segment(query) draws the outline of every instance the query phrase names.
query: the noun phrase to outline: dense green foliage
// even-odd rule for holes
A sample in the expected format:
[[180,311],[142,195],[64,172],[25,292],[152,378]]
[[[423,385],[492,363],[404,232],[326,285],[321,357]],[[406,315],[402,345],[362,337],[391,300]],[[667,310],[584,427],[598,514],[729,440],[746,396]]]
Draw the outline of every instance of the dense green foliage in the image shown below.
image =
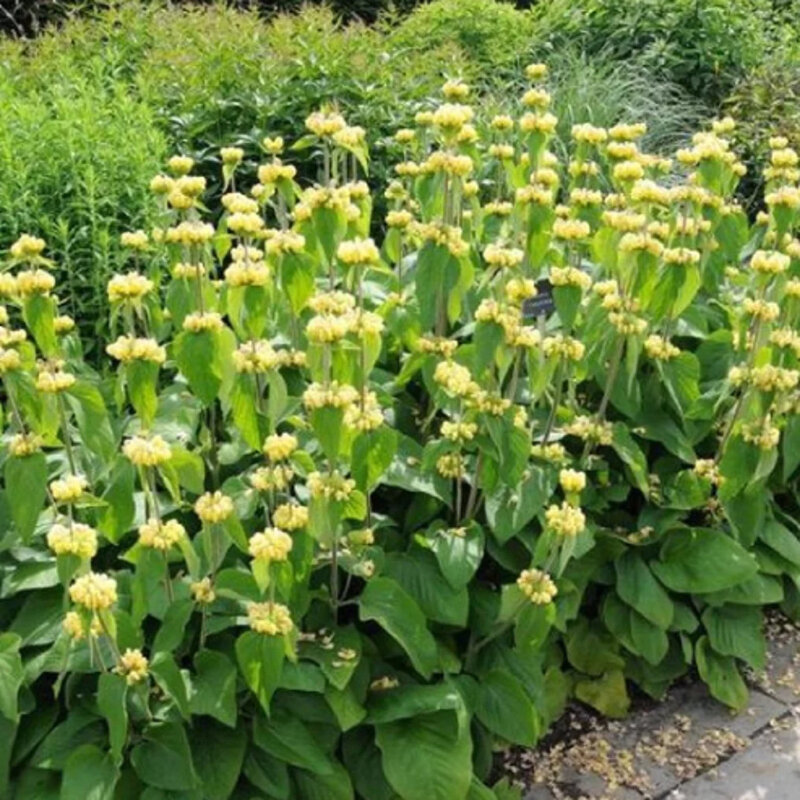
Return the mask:
[[[411,122],[420,102],[445,76],[472,75],[484,86],[488,105],[506,101],[520,86],[513,68],[534,48],[528,14],[490,0],[470,0],[469,15],[461,2],[437,0],[396,25],[385,22],[372,29],[356,22],[342,26],[331,11],[318,7],[264,21],[257,13],[214,5],[166,7],[159,3],[118,2],[75,17],[31,42],[7,40],[0,44],[0,92],[6,112],[0,119],[0,145],[6,201],[0,205],[0,235],[9,240],[25,229],[42,230],[65,273],[61,289],[86,333],[106,319],[104,295],[78,288],[101,286],[121,254],[117,238],[123,230],[148,225],[151,206],[143,201],[148,179],[167,147],[193,154],[201,172],[218,187],[218,147],[236,140],[252,154],[263,134],[296,136],[296,121],[323,103],[335,103],[367,131],[373,155],[369,179],[385,183],[393,152],[384,142],[395,128]],[[652,147],[670,146],[689,132],[704,112],[703,106],[641,66],[633,69],[595,58],[589,65],[577,55],[565,51],[551,60],[558,89],[557,109],[567,133],[573,119],[591,119],[600,125],[633,114],[651,124]],[[318,163],[301,152],[294,160],[305,178],[316,178]]]
[[[112,314],[99,371],[86,362],[87,340],[64,314],[46,241],[26,234],[10,245],[0,273],[0,370],[3,430],[0,453],[0,794],[18,800],[519,800],[507,781],[489,786],[493,751],[510,743],[532,747],[573,697],[612,717],[626,714],[632,686],[658,699],[676,679],[695,669],[714,697],[736,710],[748,702],[742,670],[764,665],[763,614],[771,604],[800,617],[800,526],[796,521],[800,393],[800,175],[797,152],[772,139],[764,212],[752,223],[733,196],[744,169],[731,145],[732,119],[717,120],[671,159],[643,150],[645,127],[628,117],[609,129],[582,122],[559,143],[543,64],[534,65],[514,116],[474,114],[467,84],[453,80],[393,142],[397,178],[379,190],[391,202],[380,247],[369,238],[377,197],[361,179],[371,162],[366,133],[331,109],[313,113],[292,141],[263,140],[258,155],[233,146],[219,151],[221,199],[187,156],[174,156],[153,183],[155,227],[125,233],[125,264],[107,285]],[[299,152],[320,162],[319,183],[307,186],[288,159]]]
[[58,273],[66,308],[86,326],[87,333],[105,329],[105,281],[120,265],[120,230],[152,225],[154,206],[146,184],[166,153],[166,139],[155,123],[153,110],[116,84],[104,89],[88,70],[68,83],[55,81],[41,88],[34,96],[17,94],[13,86],[0,84],[0,102],[4,108],[0,134],[0,208],[0,235],[8,241],[26,230],[36,229],[48,238],[59,261]]

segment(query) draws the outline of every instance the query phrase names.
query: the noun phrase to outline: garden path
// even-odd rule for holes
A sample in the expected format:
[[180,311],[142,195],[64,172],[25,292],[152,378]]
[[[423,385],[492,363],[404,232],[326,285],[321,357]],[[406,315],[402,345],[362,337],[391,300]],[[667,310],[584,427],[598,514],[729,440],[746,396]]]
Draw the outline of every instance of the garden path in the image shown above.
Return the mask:
[[748,676],[751,692],[749,709],[735,716],[711,698],[702,683],[684,683],[673,688],[662,703],[642,705],[622,721],[604,721],[579,708],[571,709],[558,735],[551,736],[551,744],[532,751],[515,750],[506,755],[505,772],[528,788],[525,800],[798,800],[800,796],[800,629],[778,616],[768,623],[768,665],[762,674]]

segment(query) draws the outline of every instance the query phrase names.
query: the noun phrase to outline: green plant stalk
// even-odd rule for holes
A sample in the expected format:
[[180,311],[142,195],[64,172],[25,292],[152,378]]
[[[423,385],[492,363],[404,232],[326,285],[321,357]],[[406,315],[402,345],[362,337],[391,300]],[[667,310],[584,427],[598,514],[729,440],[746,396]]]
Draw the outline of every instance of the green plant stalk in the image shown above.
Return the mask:
[[212,480],[212,488],[215,490],[219,488],[220,482],[220,469],[216,427],[217,422],[216,411],[216,400],[213,400],[207,411],[207,428],[209,432],[210,447],[209,450],[209,464],[211,468]]
[[464,518],[466,520],[471,520],[476,510],[476,505],[478,497],[478,478],[481,467],[483,454],[481,450],[477,455],[474,475],[470,487]]
[[625,338],[621,335],[617,342],[610,366],[605,387],[604,392],[597,414],[597,421],[602,422],[605,418],[606,413],[610,398],[622,360],[625,342]]
[[501,624],[492,632],[476,642],[469,647],[465,656],[465,663],[468,669],[472,664],[476,655],[486,646],[501,636],[513,627],[516,616],[522,609],[527,601],[525,598],[522,598],[511,615],[511,619]]
[[57,392],[57,403],[61,427],[63,434],[66,453],[72,475],[77,475],[76,463],[70,438],[68,427],[68,422],[65,404],[63,399],[62,392]]
[[[597,423],[603,423],[610,398],[622,360],[625,342],[624,337],[620,335],[617,341],[610,365],[604,391],[596,417]],[[592,441],[587,439],[579,463],[585,464],[593,449]]]
[[546,445],[552,432],[557,414],[557,410],[561,400],[565,378],[564,374],[566,370],[563,356],[557,368],[556,377],[556,389],[551,410],[547,420],[545,429],[542,440],[542,445]]
[[339,593],[338,556],[338,539],[337,530],[332,531],[331,554],[330,583],[331,605],[333,616],[334,625],[338,625],[338,611],[340,599]]
[[96,615],[108,640],[113,653],[117,662],[121,662],[121,655],[115,638],[113,637],[101,615]]
[[[733,412],[723,434],[715,459],[716,465],[720,462],[724,454],[724,451],[738,419],[744,406],[744,402],[750,391],[745,390],[740,393],[734,406]],[[747,362],[747,370],[751,369],[754,363],[757,351],[762,325],[760,318],[754,325],[753,336],[753,346],[750,352]]]

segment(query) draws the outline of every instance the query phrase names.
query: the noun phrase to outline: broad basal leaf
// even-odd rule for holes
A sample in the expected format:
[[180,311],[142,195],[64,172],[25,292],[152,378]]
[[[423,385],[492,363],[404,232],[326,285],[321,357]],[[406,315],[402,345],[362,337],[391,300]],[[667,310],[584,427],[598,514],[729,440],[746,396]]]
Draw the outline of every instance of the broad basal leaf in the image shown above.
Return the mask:
[[375,620],[405,649],[415,669],[426,678],[430,678],[438,665],[438,654],[435,640],[428,629],[425,617],[419,606],[409,594],[393,579],[386,577],[378,577],[370,580],[359,598],[359,616],[362,621]]
[[465,800],[472,780],[472,745],[468,728],[461,726],[453,712],[444,711],[376,726],[376,741],[381,752],[384,773],[389,783],[403,800]]
[[754,576],[757,570],[757,564],[754,558],[732,538],[719,530],[697,528],[697,529],[675,531],[665,536],[659,559],[651,564],[652,570],[662,583],[674,591],[697,594],[716,591],[734,586]]

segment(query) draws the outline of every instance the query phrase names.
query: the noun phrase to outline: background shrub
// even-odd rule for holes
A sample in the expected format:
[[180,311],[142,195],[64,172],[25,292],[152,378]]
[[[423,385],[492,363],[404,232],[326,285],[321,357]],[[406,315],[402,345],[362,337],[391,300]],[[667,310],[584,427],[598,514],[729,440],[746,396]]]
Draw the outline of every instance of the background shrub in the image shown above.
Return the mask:
[[782,51],[777,57],[773,57],[738,83],[727,99],[724,108],[740,122],[736,140],[752,168],[744,182],[744,193],[751,202],[757,197],[761,184],[760,166],[762,166],[768,153],[768,139],[776,130],[788,138],[791,147],[800,147],[800,61],[786,56]]
[[537,39],[556,50],[573,46],[591,57],[605,54],[621,61],[633,60],[644,63],[703,99],[710,105],[722,100],[739,77],[761,62],[772,38],[775,18],[768,0],[638,0],[549,0],[533,6]]
[[469,58],[474,70],[527,63],[527,56],[534,30],[534,22],[529,13],[517,10],[512,4],[495,0],[438,0],[419,6],[403,21],[387,30],[388,40],[393,49],[409,49],[422,56],[431,49],[451,43],[458,45]]
[[24,230],[35,230],[48,238],[58,269],[61,296],[69,312],[85,326],[87,335],[105,326],[105,280],[118,268],[121,255],[118,241],[121,231],[152,225],[154,204],[147,185],[167,151],[166,138],[156,122],[155,112],[118,82],[106,84],[93,71],[93,62],[86,62],[83,71],[31,91],[18,91],[7,81],[0,81],[0,101],[3,111],[0,128],[0,240],[11,242]]
[[[112,262],[120,258],[118,234],[145,215],[148,203],[129,202],[145,195],[145,177],[166,149],[192,152],[214,191],[218,189],[218,148],[236,142],[254,156],[260,136],[269,133],[295,138],[297,121],[324,103],[337,104],[354,124],[366,127],[372,156],[369,179],[375,186],[385,182],[393,151],[386,141],[396,128],[410,123],[421,101],[447,77],[461,74],[474,81],[487,105],[501,104],[521,90],[515,67],[529,58],[550,62],[562,136],[576,119],[589,119],[600,125],[619,118],[641,118],[649,123],[648,147],[670,149],[694,127],[699,117],[714,115],[720,99],[736,84],[726,107],[748,116],[746,136],[760,118],[779,130],[781,113],[792,128],[796,61],[790,42],[776,50],[771,43],[790,39],[790,5],[759,0],[736,4],[724,0],[624,3],[613,0],[548,0],[536,4],[496,2],[492,0],[439,0],[423,4],[399,3],[384,11],[376,25],[341,20],[341,5],[309,5],[298,13],[279,13],[293,3],[166,3],[117,0],[105,3],[41,4],[44,18],[60,22],[30,40],[0,41],[0,93],[11,109],[0,120],[9,201],[0,208],[0,232],[6,241],[39,220],[59,259],[70,265],[71,282],[91,288],[80,303],[94,309],[105,302],[95,291]],[[289,154],[304,182],[316,179],[319,163],[312,151]],[[743,146],[755,176],[761,132]],[[91,183],[95,207],[74,199],[74,187]],[[101,168],[95,165],[92,154],[100,150],[112,153]],[[113,118],[114,108],[125,114],[124,124]],[[768,64],[759,66],[769,50],[775,50]],[[59,153],[42,165],[42,153]],[[385,200],[378,196],[378,220]],[[777,69],[784,78],[770,82]]]

